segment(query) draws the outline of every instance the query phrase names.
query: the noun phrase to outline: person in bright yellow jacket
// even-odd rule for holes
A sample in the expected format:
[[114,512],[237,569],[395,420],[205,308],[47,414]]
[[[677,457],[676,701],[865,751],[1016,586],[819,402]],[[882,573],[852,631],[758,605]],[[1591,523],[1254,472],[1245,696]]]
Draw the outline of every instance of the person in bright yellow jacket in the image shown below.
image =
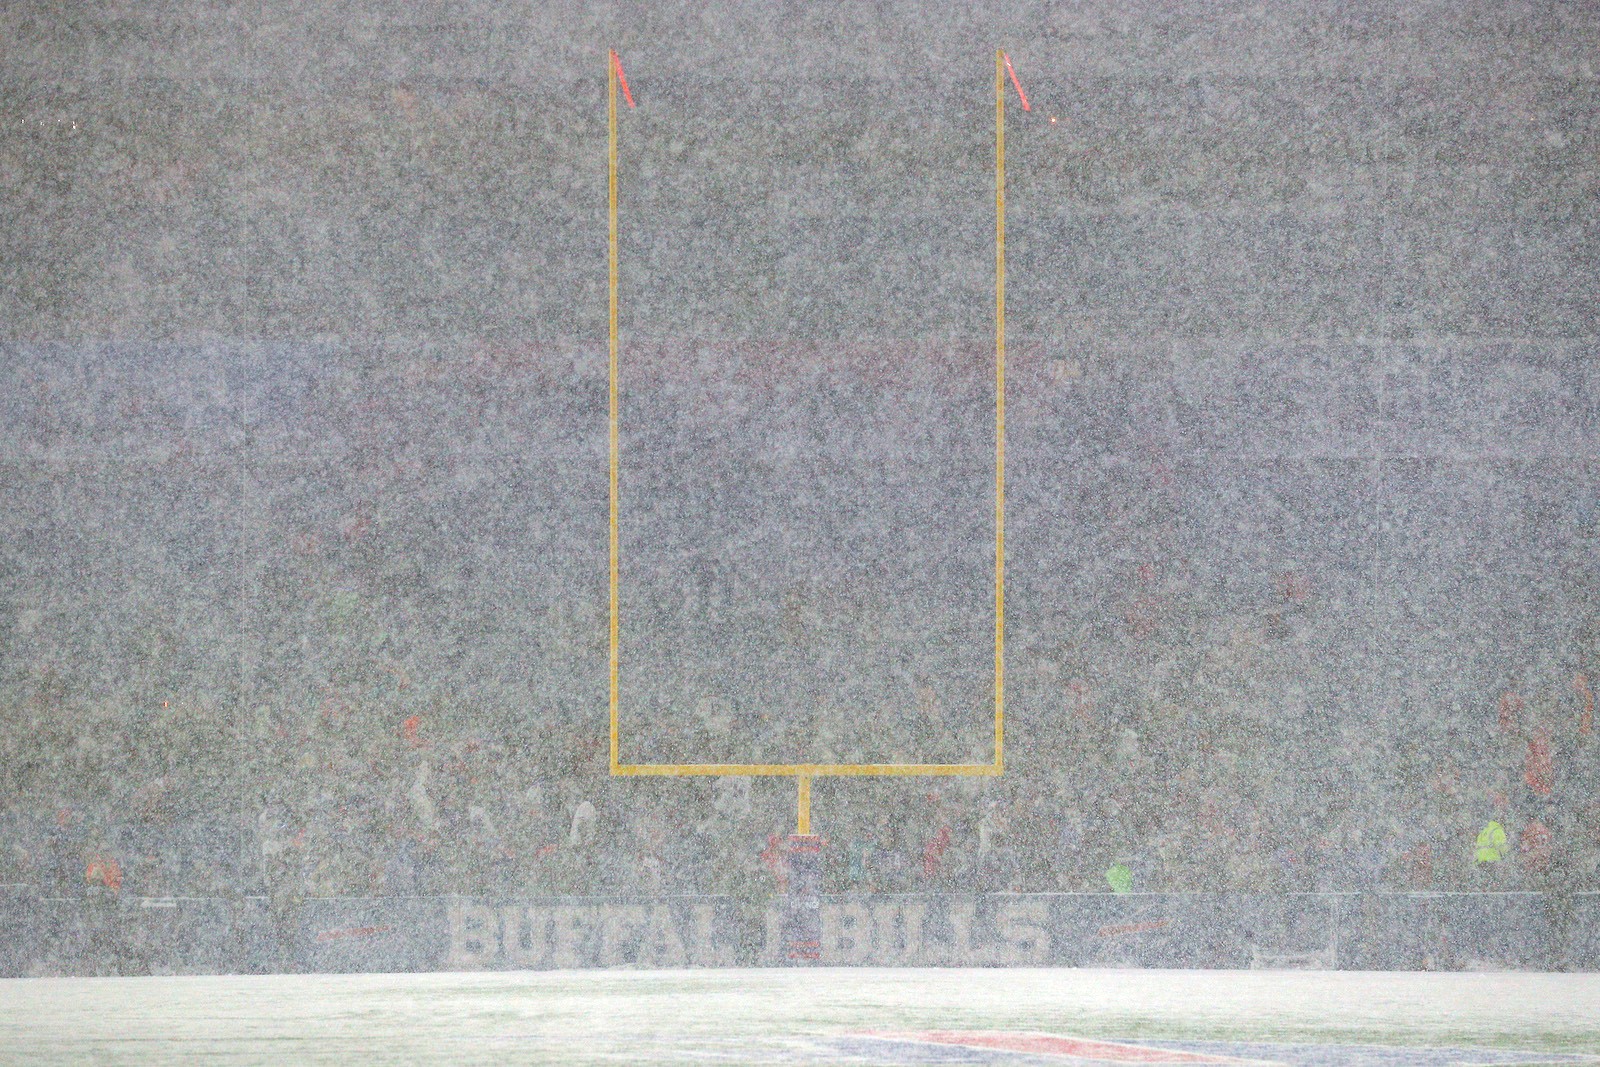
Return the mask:
[[1476,864],[1497,863],[1504,859],[1507,850],[1508,838],[1504,828],[1499,822],[1490,820],[1477,836],[1475,859]]

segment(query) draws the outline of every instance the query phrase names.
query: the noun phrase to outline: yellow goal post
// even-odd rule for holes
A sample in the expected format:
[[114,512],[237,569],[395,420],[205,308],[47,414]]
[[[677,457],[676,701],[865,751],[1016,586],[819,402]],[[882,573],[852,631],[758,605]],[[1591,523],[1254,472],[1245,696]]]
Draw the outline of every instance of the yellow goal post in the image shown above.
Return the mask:
[[620,63],[614,51],[608,52],[609,341],[609,685],[610,775],[617,776],[786,776],[798,779],[798,833],[810,834],[810,784],[815,777],[890,776],[1000,776],[1004,770],[1005,506],[1005,91],[1006,54],[997,48],[995,55],[995,412],[994,571],[993,762],[975,764],[869,763],[623,763],[619,758],[620,653],[619,532],[620,505],[619,356],[618,305],[618,80]]

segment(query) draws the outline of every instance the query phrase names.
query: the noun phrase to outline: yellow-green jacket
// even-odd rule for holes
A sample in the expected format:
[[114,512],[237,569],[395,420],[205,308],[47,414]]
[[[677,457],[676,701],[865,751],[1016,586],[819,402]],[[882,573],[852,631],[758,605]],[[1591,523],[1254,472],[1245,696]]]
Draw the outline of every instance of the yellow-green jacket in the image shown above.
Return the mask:
[[1497,821],[1490,821],[1477,835],[1476,863],[1497,862],[1503,859],[1507,843],[1507,833]]

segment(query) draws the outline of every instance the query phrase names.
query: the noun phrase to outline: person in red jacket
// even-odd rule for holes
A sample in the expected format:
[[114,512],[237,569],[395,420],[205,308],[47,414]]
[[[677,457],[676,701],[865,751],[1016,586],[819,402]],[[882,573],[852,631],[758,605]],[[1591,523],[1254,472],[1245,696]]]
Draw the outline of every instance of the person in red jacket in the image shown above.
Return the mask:
[[1524,869],[1533,874],[1543,875],[1549,872],[1552,855],[1553,838],[1551,832],[1539,818],[1533,817],[1527,822],[1519,836],[1518,849]]
[[1527,741],[1524,779],[1529,788],[1536,794],[1542,797],[1548,797],[1552,794],[1554,781],[1553,759],[1549,734],[1545,727],[1539,726]]
[[1502,694],[1498,703],[1498,727],[1501,733],[1514,733],[1520,729],[1522,715],[1525,705],[1522,697],[1512,688]]
[[102,886],[104,890],[113,893],[119,893],[122,885],[122,871],[116,859],[103,855],[96,855],[89,860],[85,875],[86,883],[92,886]]
[[925,880],[932,880],[938,875],[944,853],[950,845],[952,834],[951,827],[947,824],[941,824],[938,829],[926,843],[923,852],[923,874]]
[[1595,696],[1585,673],[1577,673],[1574,678],[1573,687],[1580,703],[1578,733],[1585,737],[1592,735],[1594,730]]
[[86,897],[83,903],[84,940],[82,946],[85,955],[82,964],[90,975],[114,975],[130,973],[132,963],[127,954],[126,935],[117,904],[123,878],[120,864],[111,856],[102,836],[97,842],[85,869]]

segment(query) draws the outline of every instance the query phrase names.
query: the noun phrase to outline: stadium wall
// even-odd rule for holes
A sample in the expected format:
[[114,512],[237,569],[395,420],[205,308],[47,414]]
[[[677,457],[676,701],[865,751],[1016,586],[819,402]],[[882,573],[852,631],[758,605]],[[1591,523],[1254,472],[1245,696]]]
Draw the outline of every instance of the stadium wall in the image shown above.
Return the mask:
[[[1600,970],[1600,894],[1518,893],[1131,894],[861,895],[820,898],[821,951],[817,966],[1009,966],[1488,970],[1511,969]],[[0,898],[0,974],[7,976],[208,973],[472,971],[628,967],[792,966],[781,931],[778,897],[765,910],[735,898],[710,896],[639,898],[334,898],[306,900],[289,909],[260,897],[85,900],[39,897],[24,887],[6,887]]]

